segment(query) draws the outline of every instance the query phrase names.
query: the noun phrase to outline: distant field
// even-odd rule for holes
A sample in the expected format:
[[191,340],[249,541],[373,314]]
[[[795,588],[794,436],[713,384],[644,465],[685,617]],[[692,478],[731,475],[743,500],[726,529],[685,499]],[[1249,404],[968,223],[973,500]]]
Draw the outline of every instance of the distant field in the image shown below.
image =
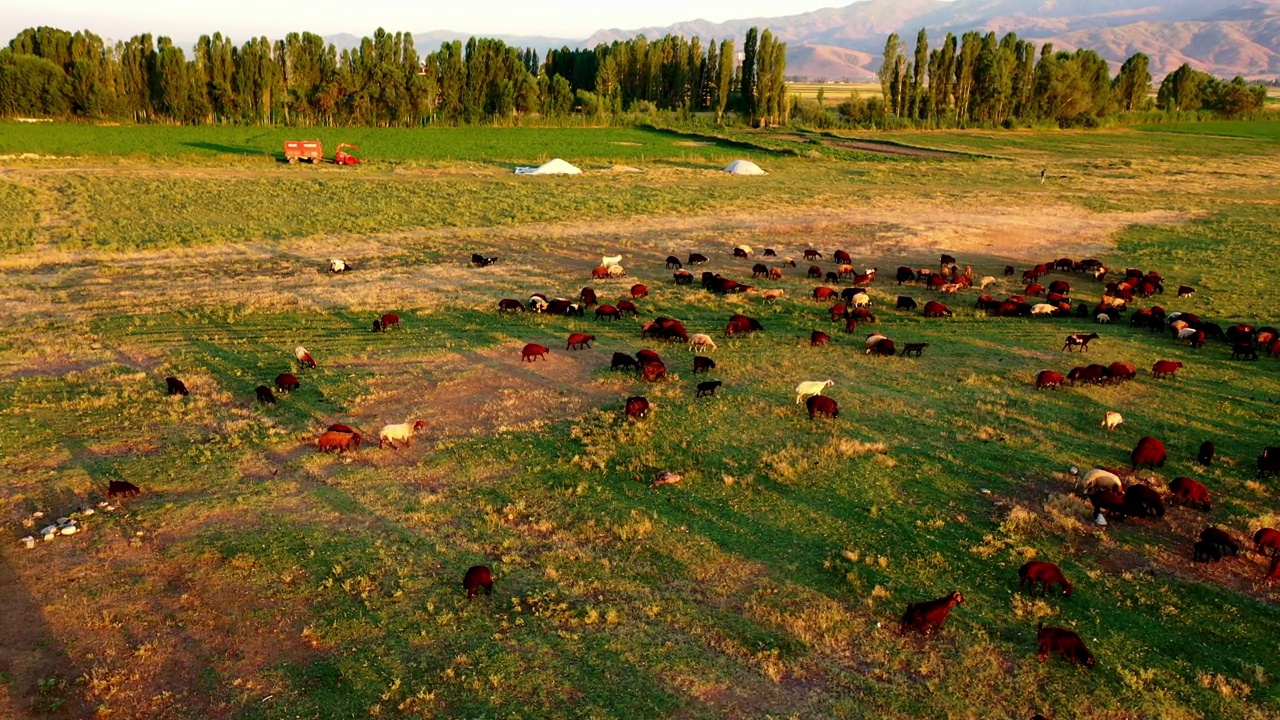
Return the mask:
[[815,99],[820,88],[824,93],[824,101],[834,105],[843,101],[855,93],[863,97],[880,96],[882,92],[881,86],[877,83],[788,83],[788,94],[799,96],[803,99]]
[[1215,135],[1272,141],[1280,141],[1280,117],[1270,121],[1246,122],[1216,121],[1193,123],[1160,124],[1143,126],[1137,128],[1145,131],[1189,134],[1194,135]]

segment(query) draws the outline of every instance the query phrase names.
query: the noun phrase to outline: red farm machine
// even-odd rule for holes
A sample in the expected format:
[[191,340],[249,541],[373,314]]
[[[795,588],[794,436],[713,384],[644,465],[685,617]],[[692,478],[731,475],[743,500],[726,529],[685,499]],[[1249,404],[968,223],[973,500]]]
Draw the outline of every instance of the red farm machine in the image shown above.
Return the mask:
[[[284,141],[284,157],[288,163],[295,164],[300,161],[305,161],[313,164],[325,162],[322,143],[318,141]],[[333,161],[333,164],[351,166],[359,164],[360,160],[346,151],[347,149],[356,150],[357,146],[345,143],[338,144]]]

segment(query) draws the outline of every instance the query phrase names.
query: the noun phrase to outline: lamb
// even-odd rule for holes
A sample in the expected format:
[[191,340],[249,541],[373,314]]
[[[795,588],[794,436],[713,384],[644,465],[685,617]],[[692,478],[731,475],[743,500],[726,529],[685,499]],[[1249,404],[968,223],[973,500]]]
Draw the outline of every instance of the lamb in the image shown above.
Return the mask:
[[594,335],[582,333],[573,333],[568,336],[566,350],[583,348],[590,349],[590,342],[595,341],[596,337]]
[[799,404],[808,397],[820,395],[824,389],[835,386],[833,380],[825,381],[807,381],[799,383],[796,387],[796,399],[795,404]]
[[1091,333],[1089,334],[1073,334],[1067,336],[1063,348],[1064,351],[1068,351],[1078,346],[1082,352],[1087,351],[1089,342],[1099,337],[1098,333]]
[[1150,436],[1145,436],[1139,440],[1131,454],[1132,470],[1136,470],[1141,465],[1146,465],[1150,468],[1163,467],[1167,457],[1167,452],[1163,443],[1159,440]]
[[1119,494],[1124,492],[1123,484],[1118,475],[1102,468],[1095,468],[1088,471],[1083,478],[1084,491],[1088,494],[1092,494],[1098,491],[1105,490]]
[[277,390],[284,392],[290,392],[300,388],[300,382],[294,375],[287,373],[281,373],[275,377],[274,384]]
[[140,489],[135,485],[130,482],[121,480],[111,480],[108,485],[107,494],[107,498],[122,497],[131,498],[140,494]]
[[1101,424],[1102,427],[1109,431],[1115,431],[1113,430],[1125,421],[1119,412],[1107,411]]
[[712,338],[708,334],[698,333],[690,336],[688,348],[692,352],[700,352],[705,350],[714,352],[717,348],[717,346]]
[[694,265],[705,263],[709,260],[704,254],[694,252],[689,254],[687,264]]
[[507,298],[499,301],[498,307],[500,312],[522,312],[526,310],[525,306],[519,300]]
[[1088,668],[1093,668],[1096,663],[1095,657],[1087,648],[1078,634],[1066,628],[1046,627],[1041,622],[1037,627],[1038,659],[1042,664],[1045,658],[1051,653],[1060,655],[1073,665],[1083,665]]
[[258,401],[263,403],[275,405],[276,399],[270,387],[264,385],[260,385],[255,388],[256,397]]
[[1207,488],[1201,483],[1191,478],[1185,477],[1176,477],[1169,485],[1172,495],[1170,499],[1171,504],[1178,503],[1189,506],[1197,506],[1207,513],[1211,508],[1211,499]]
[[609,256],[603,256],[600,265],[607,268],[611,266],[615,266],[620,265],[623,256],[620,253],[619,255]]
[[331,273],[342,273],[350,270],[351,268],[343,259],[335,258],[331,258],[329,261],[329,269]]
[[763,300],[771,304],[775,302],[784,295],[784,290],[780,289],[770,289],[763,292]]
[[358,433],[352,432],[326,431],[317,439],[317,447],[320,452],[336,451],[339,455],[346,451],[353,451],[358,449],[362,438]]
[[635,419],[642,419],[647,415],[651,408],[649,401],[645,398],[640,396],[633,396],[628,398],[625,403],[625,414],[628,418]]
[[534,343],[527,343],[522,350],[522,362],[535,362],[540,357],[545,361],[550,348]]
[[1038,582],[1043,592],[1047,594],[1051,586],[1056,584],[1061,586],[1063,595],[1070,598],[1074,587],[1068,582],[1060,569],[1056,564],[1042,561],[1030,561],[1021,566],[1018,572],[1020,580],[1019,587],[1020,591],[1025,585],[1029,594],[1033,592]]
[[714,396],[717,388],[718,388],[722,385],[722,381],[716,380],[712,381],[706,381],[698,383],[696,391],[696,397]]
[[618,352],[614,352],[612,358],[610,370],[638,368],[638,364],[636,360],[626,353]]
[[389,424],[383,427],[379,433],[380,437],[379,449],[388,444],[393,450],[397,448],[397,442],[407,446],[411,445],[412,439],[418,430],[424,428],[427,424],[422,420],[417,420],[411,424],[407,422],[396,424]]
[[1179,361],[1159,360],[1152,366],[1152,374],[1154,379],[1171,378],[1176,376],[1177,371],[1183,367],[1183,363]]
[[1259,530],[1254,534],[1253,539],[1255,546],[1255,552],[1262,555],[1264,548],[1271,550],[1272,557],[1277,557],[1277,551],[1280,551],[1280,530],[1267,527]]
[[1210,466],[1213,460],[1216,450],[1214,443],[1210,441],[1206,441],[1201,444],[1198,453],[1198,462],[1206,467]]
[[834,419],[839,416],[838,406],[835,400],[825,396],[819,395],[810,396],[806,401],[806,406],[810,420],[814,419],[819,415],[825,415]]
[[811,332],[810,343],[810,347],[822,346],[826,345],[830,340],[830,336],[826,333],[818,330],[814,330]]
[[1234,556],[1239,552],[1239,544],[1227,532],[1215,527],[1207,527],[1200,533],[1199,540],[1214,544],[1222,554]]
[[647,297],[648,293],[647,287],[643,284],[638,283],[632,286],[630,293],[632,299],[639,299]]
[[486,267],[495,263],[500,259],[496,256],[488,256],[490,257],[483,256],[477,253],[473,253],[471,260],[472,264],[477,267]]
[[910,357],[913,355],[918,358],[921,357],[922,351],[930,345],[926,342],[920,342],[918,343],[908,343],[904,344],[904,348],[902,354],[905,357]]
[[918,631],[927,636],[937,631],[945,621],[954,606],[963,603],[964,599],[960,591],[953,591],[948,595],[938,599],[908,604],[905,612],[900,623],[899,634],[904,634],[908,629]]
[[715,362],[709,358],[701,356],[694,357],[693,372],[695,374],[704,373],[716,368]]
[[610,278],[620,278],[626,276],[625,270],[619,264],[615,264],[607,266],[607,276]]
[[188,390],[183,382],[176,377],[171,376],[165,378],[168,395],[188,396]]
[[1109,324],[1111,321],[1111,315],[1105,312],[1101,312],[1096,315],[1095,320],[1097,324]]
[[311,354],[302,346],[297,346],[294,351],[296,359],[301,363],[306,366],[313,369],[317,367],[316,363]]
[[479,594],[480,589],[483,588],[486,595],[491,595],[494,583],[491,570],[486,566],[473,566],[467,570],[464,576],[463,586],[467,593],[467,599],[470,600],[475,596]]

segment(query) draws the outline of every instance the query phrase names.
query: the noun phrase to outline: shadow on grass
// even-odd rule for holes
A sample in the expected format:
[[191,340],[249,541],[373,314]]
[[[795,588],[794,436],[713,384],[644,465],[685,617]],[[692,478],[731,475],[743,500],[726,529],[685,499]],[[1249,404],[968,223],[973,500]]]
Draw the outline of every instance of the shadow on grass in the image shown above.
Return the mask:
[[230,145],[208,142],[182,142],[182,146],[214,153],[245,156],[270,156],[283,163],[284,157],[282,153],[271,153],[258,148],[236,145]]

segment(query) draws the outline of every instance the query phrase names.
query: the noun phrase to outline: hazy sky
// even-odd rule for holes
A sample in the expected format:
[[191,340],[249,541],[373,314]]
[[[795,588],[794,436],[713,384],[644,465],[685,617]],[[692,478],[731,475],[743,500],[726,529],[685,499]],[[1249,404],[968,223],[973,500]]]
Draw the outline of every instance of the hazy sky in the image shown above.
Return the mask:
[[252,35],[280,36],[283,32],[308,30],[322,34],[346,32],[365,36],[380,26],[392,31],[419,32],[442,29],[481,34],[545,35],[583,40],[597,29],[657,26],[701,18],[713,21],[803,13],[818,8],[848,5],[854,0],[717,0],[641,0],[635,3],[612,0],[565,0],[557,3],[534,0],[449,1],[359,0],[221,0],[185,2],[153,0],[0,0],[0,46],[26,27],[48,25],[70,30],[88,29],[106,38],[121,39],[143,32],[194,41],[200,35],[220,31],[240,42]]

